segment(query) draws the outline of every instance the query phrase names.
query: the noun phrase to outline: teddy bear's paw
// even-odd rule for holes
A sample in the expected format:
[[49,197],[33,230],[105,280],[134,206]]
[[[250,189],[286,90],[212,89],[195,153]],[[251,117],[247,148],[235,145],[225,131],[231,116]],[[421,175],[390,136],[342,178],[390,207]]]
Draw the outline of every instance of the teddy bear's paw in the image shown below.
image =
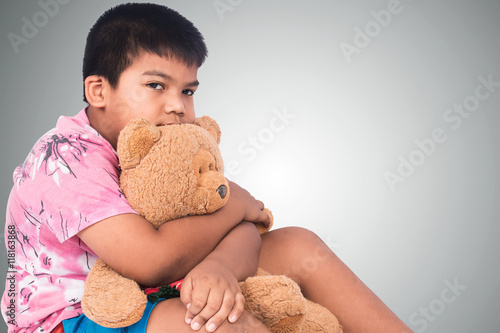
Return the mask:
[[[247,278],[244,283],[239,284],[246,301],[245,308],[274,332],[294,332],[285,329],[291,326],[295,327],[300,326],[303,320],[307,305],[298,285],[291,279],[282,275],[269,275],[265,276],[256,276]],[[272,330],[276,326],[277,331]]]
[[84,294],[81,304],[84,314],[90,319],[100,325],[106,327],[114,328],[130,326],[141,319],[145,309],[147,301],[147,297],[136,282],[126,278],[117,273],[103,262],[99,258],[94,265],[85,283]]
[[302,333],[311,333],[315,332],[334,333],[343,333],[342,327],[339,322],[337,318],[327,309],[320,305],[311,301],[307,300],[307,313],[306,313],[303,325],[300,331]]

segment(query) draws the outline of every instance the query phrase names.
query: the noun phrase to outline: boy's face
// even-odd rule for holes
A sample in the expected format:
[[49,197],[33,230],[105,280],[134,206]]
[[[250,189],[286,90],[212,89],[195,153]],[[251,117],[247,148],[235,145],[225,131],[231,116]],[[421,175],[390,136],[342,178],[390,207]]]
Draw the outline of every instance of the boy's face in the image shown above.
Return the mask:
[[156,125],[165,125],[187,123],[193,123],[195,118],[193,95],[198,86],[197,74],[198,66],[188,66],[175,59],[169,59],[150,53],[144,52],[134,60],[132,65],[121,73],[116,89],[109,88],[106,99],[105,113],[110,121],[108,129],[116,139],[119,133],[129,121],[138,117],[143,117],[148,119]]

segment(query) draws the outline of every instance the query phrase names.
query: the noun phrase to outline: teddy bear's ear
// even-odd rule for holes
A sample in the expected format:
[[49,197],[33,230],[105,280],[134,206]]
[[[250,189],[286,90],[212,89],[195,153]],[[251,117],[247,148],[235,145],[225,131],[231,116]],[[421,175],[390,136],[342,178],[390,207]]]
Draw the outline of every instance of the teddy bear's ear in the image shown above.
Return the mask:
[[117,145],[117,151],[121,168],[124,170],[136,167],[147,154],[149,151],[160,138],[162,132],[156,126],[147,119],[143,118],[139,118],[131,121],[126,125],[124,129],[120,132]]
[[221,133],[220,128],[217,122],[208,116],[201,116],[203,117],[196,118],[194,124],[199,126],[209,131],[209,132],[215,139],[218,145],[220,142]]

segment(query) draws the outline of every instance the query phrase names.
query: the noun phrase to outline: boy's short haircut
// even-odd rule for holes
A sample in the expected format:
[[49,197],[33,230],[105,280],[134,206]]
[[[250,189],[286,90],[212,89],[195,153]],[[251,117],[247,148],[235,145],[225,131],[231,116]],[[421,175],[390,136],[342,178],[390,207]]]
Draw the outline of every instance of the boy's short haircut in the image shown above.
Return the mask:
[[[196,27],[188,20],[177,12],[165,6],[147,3],[127,3],[112,8],[102,14],[91,29],[87,37],[83,63],[83,80],[92,75],[100,75],[107,79],[112,87],[116,88],[121,73],[130,66],[135,58],[145,51],[164,57],[177,59],[189,66],[201,66],[207,55],[207,50],[203,37]],[[84,101],[87,101],[84,92]]]

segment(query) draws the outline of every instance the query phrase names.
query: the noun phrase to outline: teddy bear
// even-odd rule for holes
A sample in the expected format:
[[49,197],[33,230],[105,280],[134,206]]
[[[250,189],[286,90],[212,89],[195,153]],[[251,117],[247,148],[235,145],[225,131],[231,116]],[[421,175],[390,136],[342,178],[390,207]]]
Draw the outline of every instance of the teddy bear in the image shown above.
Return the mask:
[[[168,221],[189,215],[208,214],[220,209],[227,201],[230,194],[228,182],[223,173],[223,163],[219,147],[221,132],[217,123],[207,115],[196,119],[194,124],[155,126],[146,119],[140,118],[131,121],[120,133],[117,146],[117,151],[121,168],[120,187],[133,209],[157,228]],[[246,300],[245,308],[260,320],[274,332],[343,332],[337,319],[330,311],[304,298],[298,285],[291,279],[282,275],[271,275],[259,268],[258,273],[239,284]],[[115,328],[129,326],[136,322],[142,317],[147,301],[147,297],[143,289],[133,280],[123,277],[108,266],[101,259],[97,259],[86,280],[82,302],[82,309],[87,317],[102,326]],[[165,298],[178,296],[179,292],[176,287],[166,286],[167,294],[172,296],[160,296]],[[268,231],[271,226],[256,225],[261,234]],[[271,212],[265,209],[272,219]]]

